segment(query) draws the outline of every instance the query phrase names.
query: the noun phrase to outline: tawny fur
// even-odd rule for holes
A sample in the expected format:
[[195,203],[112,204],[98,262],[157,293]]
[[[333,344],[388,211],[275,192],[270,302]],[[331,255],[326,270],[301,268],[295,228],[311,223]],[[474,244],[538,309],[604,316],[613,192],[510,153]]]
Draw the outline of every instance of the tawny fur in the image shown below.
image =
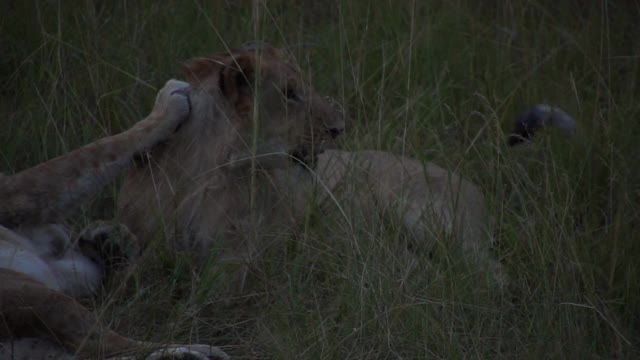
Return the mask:
[[[162,345],[136,341],[122,336],[103,326],[94,314],[74,300],[74,296],[91,295],[101,285],[108,270],[101,253],[105,241],[114,241],[117,237],[125,240],[125,245],[135,249],[135,238],[122,224],[94,223],[82,233],[79,240],[72,242],[63,226],[57,224],[111,181],[139,155],[168,138],[189,114],[188,84],[172,80],[159,92],[154,109],[149,116],[121,134],[104,138],[77,150],[11,176],[0,177],[0,358],[48,359],[53,358],[101,358],[131,354],[166,347]],[[179,353],[191,353],[195,358],[226,357],[219,349],[203,345],[170,345],[167,350]],[[162,352],[156,352],[151,358],[157,358]],[[134,255],[125,251],[125,257]]]
[[[343,114],[332,102],[318,95],[304,80],[294,66],[287,62],[277,49],[244,49],[192,60],[185,65],[186,74],[194,89],[191,97],[193,108],[189,122],[174,135],[170,145],[152,153],[152,160],[145,165],[130,170],[119,196],[118,206],[121,218],[145,244],[167,240],[178,249],[186,249],[205,256],[213,252],[221,254],[220,260],[248,261],[266,245],[266,234],[280,233],[299,222],[304,215],[313,194],[321,193],[320,202],[331,203],[331,194],[357,183],[356,191],[346,195],[355,198],[363,211],[376,212],[386,208],[396,212],[411,231],[428,246],[436,239],[426,236],[434,224],[458,241],[464,253],[501,283],[505,278],[499,262],[490,254],[484,198],[476,186],[453,173],[434,165],[378,151],[349,152],[333,150],[323,152],[326,140],[344,131]],[[292,160],[293,156],[315,160],[309,172]]]

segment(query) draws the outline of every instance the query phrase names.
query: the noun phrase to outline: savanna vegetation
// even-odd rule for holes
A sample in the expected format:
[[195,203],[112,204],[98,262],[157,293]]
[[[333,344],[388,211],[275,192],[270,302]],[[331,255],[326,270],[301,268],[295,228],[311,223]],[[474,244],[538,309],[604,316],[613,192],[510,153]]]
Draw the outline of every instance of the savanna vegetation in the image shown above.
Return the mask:
[[[100,137],[123,130],[148,113],[157,91],[169,77],[180,78],[180,61],[261,40],[289,50],[318,90],[339,100],[348,112],[348,128],[339,145],[347,149],[380,149],[434,162],[466,175],[485,191],[495,223],[495,252],[513,280],[504,292],[478,281],[461,262],[460,254],[444,245],[434,251],[409,258],[397,254],[403,231],[391,218],[345,228],[338,214],[314,215],[283,244],[268,250],[252,269],[246,291],[230,299],[227,291],[231,277],[214,265],[194,267],[187,254],[176,254],[159,245],[150,250],[154,253],[89,303],[111,327],[125,334],[154,341],[212,343],[236,358],[404,358],[638,358],[640,350],[640,152],[637,141],[640,137],[640,3],[636,1],[557,1],[535,0],[493,1],[312,1],[150,1],[5,1],[0,4],[0,171],[12,173],[54,157]],[[576,136],[566,140],[551,129],[521,148],[507,148],[505,140],[515,116],[534,103],[553,103],[574,116],[579,126]],[[76,230],[94,218],[114,219],[116,183],[69,221]]]

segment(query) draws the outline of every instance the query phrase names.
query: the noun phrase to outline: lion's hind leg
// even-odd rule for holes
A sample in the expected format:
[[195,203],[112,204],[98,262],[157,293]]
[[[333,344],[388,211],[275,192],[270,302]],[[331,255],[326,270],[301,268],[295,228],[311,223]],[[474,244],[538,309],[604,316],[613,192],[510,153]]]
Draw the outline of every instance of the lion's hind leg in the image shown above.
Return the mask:
[[58,291],[53,290],[28,276],[8,269],[0,269],[0,310],[2,321],[0,321],[0,335],[4,338],[12,338],[47,337],[53,340],[72,353],[77,353],[83,356],[99,357],[120,354],[137,348],[144,347],[142,343],[123,337],[112,331],[102,326],[94,314],[70,297]]
[[[77,360],[77,356],[67,351],[58,344],[50,339],[39,337],[31,337],[17,339],[10,341],[0,342],[0,359],[8,359],[49,360],[53,359],[60,360]],[[191,345],[189,346],[176,346],[171,348],[155,351],[145,357],[145,360],[224,360],[229,359],[228,355],[215,347],[200,345]],[[131,356],[117,356],[108,359],[110,360],[136,360],[140,357],[133,355]]]
[[[155,349],[165,348],[155,353],[158,359],[163,359],[157,354],[163,354],[165,359],[178,358],[183,355],[189,355],[193,358],[225,359],[229,357],[218,348],[206,345],[164,345],[137,341],[122,336],[102,325],[95,315],[72,298],[58,291],[49,288],[30,277],[12,270],[0,268],[0,339],[14,339],[14,341],[2,342],[2,351],[7,352],[14,348],[17,339],[25,339],[18,342],[20,351],[29,351],[28,346],[35,344],[29,338],[45,338],[62,349],[81,358],[100,358],[133,356],[141,352],[148,353]],[[34,349],[34,354],[25,357],[30,359],[35,358],[46,348],[46,343]]]
[[0,342],[0,359],[19,359],[42,360],[56,359],[59,360],[72,360],[76,358],[74,355],[68,352],[58,344],[46,338],[36,337],[29,337]]

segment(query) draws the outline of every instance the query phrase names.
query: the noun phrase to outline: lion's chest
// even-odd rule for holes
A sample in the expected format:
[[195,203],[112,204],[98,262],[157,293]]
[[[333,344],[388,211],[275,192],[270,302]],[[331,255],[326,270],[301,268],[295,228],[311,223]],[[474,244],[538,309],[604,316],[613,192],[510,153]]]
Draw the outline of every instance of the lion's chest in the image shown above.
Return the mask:
[[302,215],[297,194],[283,188],[276,178],[260,176],[253,179],[236,177],[222,183],[218,182],[205,188],[198,194],[191,194],[180,208],[179,223],[186,227],[181,230],[188,236],[195,247],[224,253],[243,254],[252,253],[271,243],[291,234]]

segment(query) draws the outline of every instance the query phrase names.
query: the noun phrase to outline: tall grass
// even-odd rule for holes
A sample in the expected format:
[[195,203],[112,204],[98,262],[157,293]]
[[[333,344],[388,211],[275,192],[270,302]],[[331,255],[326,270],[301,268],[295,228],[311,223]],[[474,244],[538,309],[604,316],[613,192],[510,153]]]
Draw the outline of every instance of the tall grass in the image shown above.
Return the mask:
[[[129,335],[159,341],[216,343],[238,358],[634,358],[640,356],[640,206],[639,96],[640,32],[640,4],[633,1],[377,1],[88,1],[80,2],[46,1],[4,2],[0,5],[0,113],[3,125],[0,134],[0,170],[11,173],[53,157],[85,143],[129,126],[149,112],[156,91],[169,77],[179,77],[178,63],[190,57],[211,53],[252,40],[265,40],[292,51],[319,91],[340,98],[350,115],[343,147],[350,149],[383,149],[434,162],[460,172],[480,185],[487,195],[496,224],[496,252],[514,281],[505,294],[477,285],[452,248],[408,258],[397,249],[403,232],[392,220],[373,219],[350,234],[334,214],[312,213],[305,227],[291,230],[289,243],[270,250],[253,271],[249,293],[231,300],[221,294],[230,286],[228,278],[213,266],[195,271],[187,258],[161,251],[149,268],[96,302],[95,307],[114,328]],[[556,104],[575,116],[581,129],[575,138],[567,141],[550,132],[536,139],[534,145],[509,150],[503,141],[513,118],[529,104],[541,102]],[[116,185],[71,221],[76,228],[93,218],[112,218]]]

